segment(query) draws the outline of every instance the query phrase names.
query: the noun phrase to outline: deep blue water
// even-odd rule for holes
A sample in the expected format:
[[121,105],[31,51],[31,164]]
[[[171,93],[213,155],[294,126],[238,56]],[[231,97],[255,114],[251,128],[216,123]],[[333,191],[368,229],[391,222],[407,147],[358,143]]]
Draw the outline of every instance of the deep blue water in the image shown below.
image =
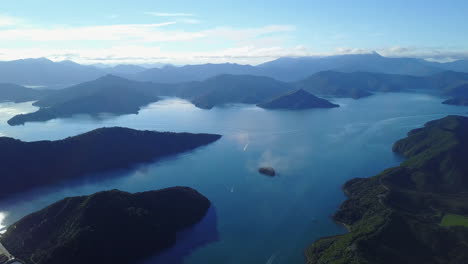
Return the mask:
[[[191,186],[212,200],[213,207],[209,216],[198,228],[185,234],[183,248],[173,250],[174,254],[186,256],[182,263],[246,263],[304,263],[303,253],[306,246],[318,238],[343,232],[343,228],[332,221],[330,217],[345,198],[340,188],[345,181],[354,177],[368,177],[399,163],[401,159],[391,152],[392,144],[412,129],[421,126],[427,121],[443,117],[449,114],[467,114],[468,108],[442,105],[442,98],[425,94],[397,93],[391,94],[380,94],[359,100],[345,99],[335,99],[341,108],[300,111],[269,111],[248,105],[236,105],[208,110],[198,109],[184,100],[169,99],[155,103],[143,109],[140,114],[117,117],[105,116],[99,119],[93,119],[85,116],[40,123],[32,123],[17,127],[9,127],[6,122],[13,114],[35,110],[30,104],[0,104],[0,134],[28,141],[47,139],[58,139],[74,135],[102,126],[121,126],[162,131],[219,133],[225,136],[216,143],[179,156],[151,164],[143,165],[133,170],[108,173],[115,178],[98,182],[83,180],[19,195],[1,203],[0,210],[6,217],[3,224],[8,225],[25,215],[41,208],[64,197],[82,195],[115,188],[130,192],[143,191],[173,186]],[[257,174],[257,167],[267,165],[274,167],[280,175],[272,178]],[[191,242],[200,246],[190,249]],[[160,261],[167,263],[168,256],[161,256],[167,259]],[[154,258],[146,263],[158,262]]]

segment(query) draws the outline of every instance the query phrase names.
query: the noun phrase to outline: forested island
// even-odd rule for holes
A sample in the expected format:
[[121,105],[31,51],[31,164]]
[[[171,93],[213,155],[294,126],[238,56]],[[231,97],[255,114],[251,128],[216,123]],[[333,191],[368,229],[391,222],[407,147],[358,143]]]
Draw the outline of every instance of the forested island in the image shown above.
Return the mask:
[[388,169],[376,176],[369,178],[358,178],[348,181],[344,186],[344,191],[348,197],[334,216],[335,220],[348,228],[349,233],[341,235],[323,238],[317,241],[306,250],[307,264],[323,264],[354,263],[367,264],[422,263],[429,264],[468,263],[468,205],[468,118],[460,116],[449,116],[442,119],[429,122],[422,128],[411,131],[406,138],[395,143],[392,150],[408,158],[400,166]]
[[210,206],[210,201],[195,190],[187,187],[174,187],[161,190],[131,194],[117,190],[99,192],[88,196],[72,197],[66,198],[27,216],[10,226],[5,234],[0,238],[0,242],[16,257],[23,260],[27,263],[46,264],[100,264],[104,263],[123,264],[137,263],[162,251],[177,244],[177,233],[198,223],[206,214]]
[[213,134],[200,134],[142,131],[118,127],[102,128],[76,136],[56,141],[47,141],[25,142],[7,137],[0,137],[0,175],[2,175],[2,183],[0,187],[0,199],[5,198],[13,194],[33,188],[61,182],[68,179],[72,179],[105,171],[128,168],[138,163],[143,163],[185,152],[218,140],[222,136]]

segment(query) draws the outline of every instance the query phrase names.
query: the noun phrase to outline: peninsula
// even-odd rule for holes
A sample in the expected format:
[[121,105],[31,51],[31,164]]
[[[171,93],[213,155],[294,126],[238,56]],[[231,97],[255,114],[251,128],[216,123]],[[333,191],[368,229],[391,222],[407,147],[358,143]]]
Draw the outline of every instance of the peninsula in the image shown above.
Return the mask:
[[68,179],[74,179],[84,176],[88,176],[105,171],[128,168],[136,164],[150,162],[162,158],[192,150],[198,147],[209,144],[219,139],[221,135],[207,134],[173,133],[166,132],[142,131],[118,127],[102,128],[76,136],[56,141],[46,141],[26,142],[6,137],[0,137],[0,178],[2,183],[0,187],[0,199],[5,198],[11,195],[37,187],[59,183]]
[[350,233],[319,239],[306,250],[307,264],[367,263],[372,264],[417,263],[435,264],[468,263],[468,217],[468,159],[468,117],[450,116],[428,123],[422,128],[411,131],[406,138],[395,143],[393,150],[407,158],[400,166],[388,169],[376,176],[369,178],[357,178],[349,181],[343,186],[348,198],[333,217],[336,221],[345,224]]
[[137,263],[162,251],[177,244],[177,233],[198,223],[206,214],[210,206],[210,201],[195,190],[187,187],[175,187],[166,189],[132,194],[117,190],[105,191],[86,196],[66,198],[27,216],[10,226],[5,234],[0,238],[0,242],[16,257],[22,259],[27,263],[46,264],[100,264],[104,263],[123,264]]

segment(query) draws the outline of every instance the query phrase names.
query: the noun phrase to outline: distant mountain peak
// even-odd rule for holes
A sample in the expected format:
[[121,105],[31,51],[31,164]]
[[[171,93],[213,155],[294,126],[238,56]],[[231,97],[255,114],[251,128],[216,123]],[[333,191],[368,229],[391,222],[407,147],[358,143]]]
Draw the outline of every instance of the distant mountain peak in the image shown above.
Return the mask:
[[68,65],[81,65],[75,62],[70,60],[62,60],[64,61],[60,61],[57,63]]
[[128,79],[112,74],[107,74],[97,79],[96,81],[129,81]]
[[54,63],[53,61],[45,57],[42,57],[38,58],[31,58],[23,59],[15,60],[18,62],[28,62],[45,63]]

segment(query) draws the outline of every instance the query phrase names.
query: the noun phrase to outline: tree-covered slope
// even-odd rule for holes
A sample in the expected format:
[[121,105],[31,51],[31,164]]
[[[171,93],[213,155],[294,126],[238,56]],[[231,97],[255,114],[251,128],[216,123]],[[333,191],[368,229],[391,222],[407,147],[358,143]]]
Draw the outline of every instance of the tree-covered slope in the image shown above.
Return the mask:
[[136,263],[174,245],[177,241],[176,233],[197,223],[205,216],[210,205],[209,200],[193,189],[186,187],[175,187],[166,189],[132,194],[116,190],[100,192],[92,195],[66,198],[23,218],[9,227],[6,232],[0,239],[1,243],[16,257],[23,260],[27,263],[46,264],[100,264],[104,263],[125,264]]
[[468,118],[459,116],[447,116],[449,117],[427,123],[425,127],[411,131],[406,138],[395,143],[393,150],[407,158],[399,167],[389,169],[376,176],[367,179],[359,178],[348,181],[344,186],[344,190],[348,197],[334,216],[335,220],[346,225],[350,232],[346,234],[320,239],[308,248],[306,252],[307,262],[311,264],[365,263],[374,264],[410,263],[445,264],[468,263],[468,228],[456,224],[447,226],[441,224],[446,215],[468,216]]
[[150,162],[154,160],[194,149],[201,146],[209,144],[219,139],[221,135],[205,134],[175,133],[148,131],[142,131],[125,128],[114,127],[97,129],[87,133],[57,141],[46,141],[26,142],[6,137],[0,137],[0,182],[0,199],[19,192],[28,190],[32,188],[61,182],[68,179],[72,179],[104,171],[127,168],[137,163]]

